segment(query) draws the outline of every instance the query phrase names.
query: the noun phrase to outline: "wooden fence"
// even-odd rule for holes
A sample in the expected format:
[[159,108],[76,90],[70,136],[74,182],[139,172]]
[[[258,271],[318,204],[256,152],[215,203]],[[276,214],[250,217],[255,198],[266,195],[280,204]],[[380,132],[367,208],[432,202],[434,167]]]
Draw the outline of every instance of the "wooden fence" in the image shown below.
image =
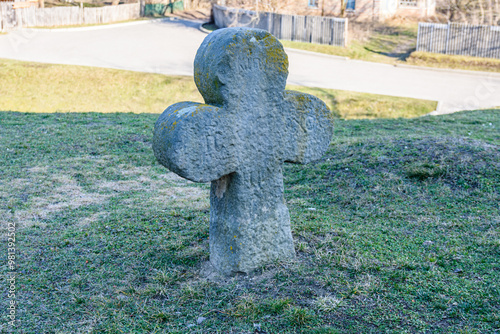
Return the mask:
[[140,17],[141,10],[140,3],[126,4],[114,6],[109,6],[89,8],[69,7],[35,8],[36,7],[12,9],[12,3],[0,3],[0,25],[1,31],[11,30],[15,28],[26,27],[59,26],[89,24],[99,24],[136,19]]
[[0,2],[0,32],[4,32],[10,30],[14,27],[15,20],[14,17],[13,2]]
[[500,26],[485,26],[464,24],[452,23],[446,24],[424,23],[419,23],[416,51],[421,51],[457,55],[461,55],[490,58],[500,58]]
[[258,12],[231,8],[215,5],[213,8],[214,21],[217,26],[222,28],[236,26],[243,26],[263,29],[269,32],[279,39],[342,46],[346,46],[348,22],[347,18],[339,18],[314,16],[289,15],[266,12]]

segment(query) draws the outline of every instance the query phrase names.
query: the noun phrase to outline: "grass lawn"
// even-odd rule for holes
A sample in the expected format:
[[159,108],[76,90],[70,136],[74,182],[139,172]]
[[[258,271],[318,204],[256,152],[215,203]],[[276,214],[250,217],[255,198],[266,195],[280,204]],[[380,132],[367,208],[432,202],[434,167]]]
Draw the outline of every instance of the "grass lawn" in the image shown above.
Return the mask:
[[449,55],[428,53],[424,52],[415,52],[418,29],[417,23],[402,23],[397,24],[376,25],[368,36],[364,38],[356,39],[351,40],[347,47],[341,47],[292,41],[281,41],[285,47],[293,48],[339,56],[343,56],[352,59],[385,63],[394,64],[398,63],[412,65],[456,69],[496,72],[500,72],[500,60],[496,59]]
[[[202,102],[202,98],[196,88],[192,77],[173,76],[78,66],[44,64],[0,59],[0,109],[24,112],[113,112],[160,113],[169,105],[184,100]],[[313,94],[323,99],[338,117],[347,118],[381,118],[413,117],[424,115],[436,109],[437,102],[431,101],[335,90],[292,86],[288,88]]]
[[[322,160],[308,165],[285,165],[285,197],[290,210],[297,260],[272,264],[249,276],[213,281],[205,279],[203,269],[208,257],[209,184],[193,184],[170,173],[156,162],[151,149],[152,129],[158,114],[106,113],[38,113],[0,112],[0,147],[2,166],[0,173],[0,212],[3,222],[16,224],[17,273],[16,290],[18,333],[349,333],[491,333],[500,330],[500,110],[462,112],[438,117],[425,116],[413,119],[336,120],[332,144]],[[3,278],[8,271],[6,225],[2,223],[0,266]],[[6,312],[2,312],[0,323],[6,327]],[[1,307],[8,304],[4,293]],[[207,318],[197,325],[199,317]]]
[[[436,107],[433,102],[313,88],[290,87],[322,97],[336,115],[335,132],[329,150],[320,161],[307,165],[284,165],[285,195],[290,212],[297,257],[294,261],[273,263],[248,276],[214,280],[207,279],[205,269],[208,257],[209,184],[194,184],[171,173],[157,163],[151,148],[152,131],[159,112],[178,100],[202,101],[191,78],[75,66],[53,65],[0,60],[0,135],[0,198],[1,232],[0,273],[5,278],[9,270],[7,227],[15,224],[17,333],[364,333],[377,332],[482,333],[500,331],[500,110],[462,112],[449,115],[388,119],[422,115]],[[6,312],[1,313],[1,329],[8,332]],[[3,308],[9,303],[5,293],[1,299]]]
[[295,48],[310,51],[347,57],[353,59],[368,61],[387,63],[395,63],[396,61],[406,59],[415,47],[417,36],[417,23],[413,24],[408,24],[397,26],[388,26],[382,25],[378,26],[366,36],[350,40],[347,47],[330,46],[330,45],[280,40],[285,47]]
[[207,30],[211,32],[218,29],[218,27],[213,23],[206,23],[202,24],[202,27]]
[[448,55],[436,53],[414,52],[406,59],[406,63],[412,65],[418,65],[442,68],[463,69],[481,71],[500,72],[500,59],[496,59],[475,57],[454,55]]

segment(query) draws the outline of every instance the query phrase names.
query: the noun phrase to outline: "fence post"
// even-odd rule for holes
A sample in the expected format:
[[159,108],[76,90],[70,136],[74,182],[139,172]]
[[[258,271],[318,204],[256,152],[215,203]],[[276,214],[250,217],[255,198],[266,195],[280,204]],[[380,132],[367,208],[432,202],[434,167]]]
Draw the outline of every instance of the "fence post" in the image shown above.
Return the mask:
[[[274,20],[274,13],[269,13],[271,14],[267,15],[268,20],[267,24],[267,28],[268,32],[272,34],[273,30]],[[260,14],[259,15],[260,17]]]
[[429,45],[430,45],[429,51],[432,52],[433,52],[433,45],[434,29],[434,25],[432,25],[431,28],[430,41]]
[[416,50],[417,51],[419,51],[419,44],[420,38],[421,28],[420,30],[421,26],[421,24],[419,21],[418,26],[417,35]]
[[20,19],[19,21],[17,9],[13,9],[13,26],[16,26],[18,28],[22,28],[22,23]]
[[282,26],[283,28],[283,15],[279,15],[279,28],[278,32],[279,36],[279,39],[282,39],[283,37]]
[[80,2],[79,15],[80,24],[83,25],[84,23],[84,15],[83,10],[84,12],[83,2]]
[[447,30],[445,49],[445,54],[448,54],[448,47],[450,31],[450,22],[448,22],[447,26]]
[[[500,58],[500,27],[496,26],[490,26],[463,24],[448,22],[446,25],[426,23],[419,23],[418,30],[416,50],[427,52],[436,52],[436,48],[440,52],[447,54],[462,55],[491,58]],[[434,37],[434,31],[436,27],[440,27],[438,32],[446,28],[446,35],[439,33]]]
[[347,46],[348,42],[348,20],[347,16],[344,20],[344,38],[343,45],[344,47]]

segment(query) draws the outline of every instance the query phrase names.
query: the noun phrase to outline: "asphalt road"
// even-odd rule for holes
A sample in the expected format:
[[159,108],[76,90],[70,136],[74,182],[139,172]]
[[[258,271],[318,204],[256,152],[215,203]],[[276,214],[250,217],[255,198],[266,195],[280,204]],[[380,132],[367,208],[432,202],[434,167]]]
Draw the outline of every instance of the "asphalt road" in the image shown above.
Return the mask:
[[[155,73],[183,75],[192,75],[194,57],[199,46],[206,35],[198,29],[200,22],[164,19],[86,28],[58,29],[37,29],[21,30],[0,36],[0,58],[6,58],[40,62],[105,67]],[[414,67],[398,66],[353,60],[288,49],[290,67],[288,83],[313,87],[328,88],[431,100],[439,102],[437,113],[443,113],[461,110],[495,107],[500,106],[500,75],[478,72],[439,70]]]

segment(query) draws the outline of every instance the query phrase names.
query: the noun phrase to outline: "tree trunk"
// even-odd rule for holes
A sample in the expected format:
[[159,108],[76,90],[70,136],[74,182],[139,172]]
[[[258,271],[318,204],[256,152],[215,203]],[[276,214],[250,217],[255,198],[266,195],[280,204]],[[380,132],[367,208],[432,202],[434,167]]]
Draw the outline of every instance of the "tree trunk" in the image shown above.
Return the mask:
[[45,1],[43,0],[38,0],[38,4],[39,8],[44,8],[44,5]]
[[499,20],[500,18],[500,9],[499,0],[495,0],[495,20],[494,24],[498,25],[499,24],[500,24]]
[[479,0],[480,14],[479,24],[484,24],[485,13],[483,5],[483,1],[481,0]]
[[494,10],[492,0],[488,0],[488,7],[487,11],[488,17],[488,23],[489,25],[493,25],[494,23]]
[[455,13],[455,7],[452,1],[453,0],[449,0],[448,3],[448,20],[449,22],[453,22],[454,17]]

